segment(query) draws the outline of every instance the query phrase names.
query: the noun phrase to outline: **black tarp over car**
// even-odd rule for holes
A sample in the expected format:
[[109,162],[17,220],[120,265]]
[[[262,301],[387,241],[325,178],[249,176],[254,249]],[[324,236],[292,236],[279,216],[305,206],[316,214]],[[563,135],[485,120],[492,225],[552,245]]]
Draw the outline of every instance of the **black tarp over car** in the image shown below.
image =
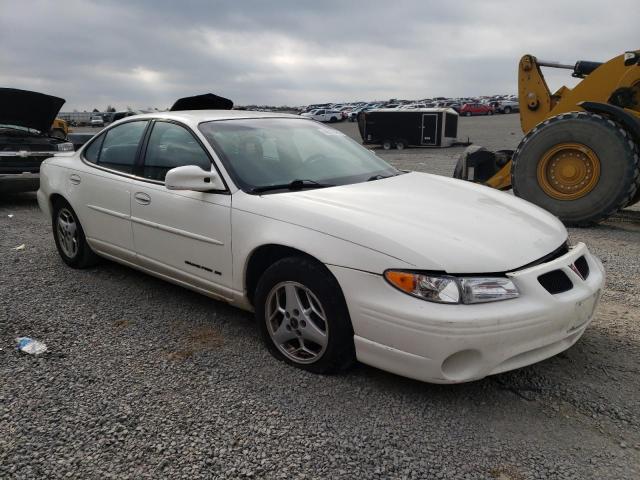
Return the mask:
[[233,108],[233,102],[226,98],[210,93],[205,94],[181,98],[177,100],[171,108],[170,111],[199,110],[229,110]]

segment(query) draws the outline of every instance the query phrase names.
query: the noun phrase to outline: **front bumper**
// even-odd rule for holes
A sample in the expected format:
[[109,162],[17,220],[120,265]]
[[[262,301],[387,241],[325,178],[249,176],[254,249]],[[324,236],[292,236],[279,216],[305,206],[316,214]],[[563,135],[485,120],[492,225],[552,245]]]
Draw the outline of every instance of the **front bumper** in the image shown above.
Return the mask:
[[[550,357],[570,347],[580,338],[592,318],[604,284],[605,271],[599,260],[590,253],[585,245],[580,243],[563,256],[546,263],[508,274],[520,291],[520,298],[476,305],[446,305],[427,302],[407,295],[391,287],[381,276],[341,267],[329,266],[342,287],[352,320],[357,358],[362,362],[406,377],[437,383],[456,383],[474,380],[534,363]],[[574,288],[563,293],[551,294],[538,282],[538,276],[554,270],[562,270],[571,280]],[[569,267],[581,256],[585,256],[590,272],[585,281]]]

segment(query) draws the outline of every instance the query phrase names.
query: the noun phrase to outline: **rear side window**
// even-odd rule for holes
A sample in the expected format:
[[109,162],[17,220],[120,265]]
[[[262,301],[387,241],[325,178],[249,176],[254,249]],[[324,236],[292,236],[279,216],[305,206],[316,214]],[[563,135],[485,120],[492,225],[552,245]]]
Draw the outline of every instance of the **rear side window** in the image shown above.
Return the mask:
[[[148,121],[136,121],[122,124],[108,130],[104,136],[96,163],[101,166],[126,173],[133,174],[134,170],[137,151]],[[94,143],[100,143],[96,140]],[[92,144],[87,151],[91,149]]]
[[200,144],[189,130],[179,125],[173,123],[157,121],[153,127],[146,150],[142,176],[150,180],[164,181],[167,172],[176,167],[191,165],[199,166],[204,170],[211,171],[211,160]]

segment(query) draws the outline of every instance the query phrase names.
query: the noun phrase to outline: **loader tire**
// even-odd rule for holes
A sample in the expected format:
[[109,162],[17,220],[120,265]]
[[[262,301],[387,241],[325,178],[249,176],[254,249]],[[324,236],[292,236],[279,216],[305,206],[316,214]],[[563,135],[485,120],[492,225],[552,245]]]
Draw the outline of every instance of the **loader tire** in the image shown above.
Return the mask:
[[607,218],[626,206],[636,197],[640,175],[638,147],[626,130],[617,123],[601,115],[584,112],[569,112],[548,119],[538,125],[523,138],[513,156],[512,171],[512,186],[515,194],[549,211],[561,219],[567,226],[588,226]]

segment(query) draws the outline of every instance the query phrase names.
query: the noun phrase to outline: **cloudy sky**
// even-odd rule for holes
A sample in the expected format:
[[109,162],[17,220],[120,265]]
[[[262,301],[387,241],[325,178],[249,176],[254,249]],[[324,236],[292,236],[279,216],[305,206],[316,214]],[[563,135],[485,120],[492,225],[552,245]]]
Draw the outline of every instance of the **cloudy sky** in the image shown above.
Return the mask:
[[[346,0],[232,0],[62,1],[0,0],[0,85],[40,91],[68,99],[62,110],[103,108],[110,103],[117,108],[169,107],[178,97],[211,92],[231,98],[237,104],[277,104],[300,105],[318,102],[517,93],[516,69],[519,56],[530,52],[541,58],[571,63],[578,59],[603,60],[637,47],[638,0],[560,0],[512,1]],[[571,81],[568,72],[547,75],[552,86]]]

